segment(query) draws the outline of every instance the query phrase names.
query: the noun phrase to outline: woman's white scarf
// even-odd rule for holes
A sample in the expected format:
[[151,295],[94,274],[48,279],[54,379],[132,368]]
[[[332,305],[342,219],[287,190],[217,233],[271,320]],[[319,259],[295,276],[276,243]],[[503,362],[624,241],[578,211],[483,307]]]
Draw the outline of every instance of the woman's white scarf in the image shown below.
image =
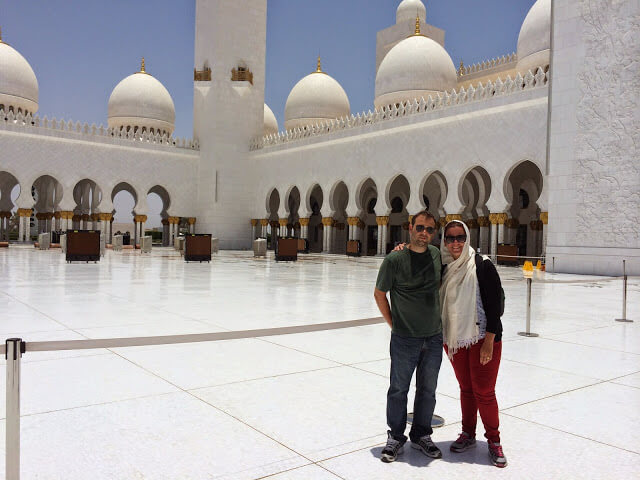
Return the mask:
[[446,225],[456,222],[464,228],[467,238],[460,256],[455,261],[443,242],[443,248],[441,249],[442,263],[447,266],[443,276],[440,291],[440,303],[443,328],[443,339],[448,348],[448,355],[450,359],[460,348],[465,348],[478,342],[479,336],[476,301],[477,289],[477,280],[475,258],[475,251],[469,246],[470,234],[465,222],[454,220]]

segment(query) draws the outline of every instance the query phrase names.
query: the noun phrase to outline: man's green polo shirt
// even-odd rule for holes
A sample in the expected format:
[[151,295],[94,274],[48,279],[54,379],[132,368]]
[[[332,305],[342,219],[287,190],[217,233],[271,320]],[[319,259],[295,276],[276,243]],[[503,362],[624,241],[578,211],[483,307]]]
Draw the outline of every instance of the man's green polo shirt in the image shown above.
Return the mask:
[[440,333],[442,329],[439,301],[439,291],[441,272],[441,263],[440,252],[436,247],[429,245],[427,250],[423,253],[417,253],[406,248],[402,250],[390,253],[384,260],[379,271],[376,284],[377,289],[384,292],[390,292],[392,321],[392,332],[401,336],[410,337],[427,337]]

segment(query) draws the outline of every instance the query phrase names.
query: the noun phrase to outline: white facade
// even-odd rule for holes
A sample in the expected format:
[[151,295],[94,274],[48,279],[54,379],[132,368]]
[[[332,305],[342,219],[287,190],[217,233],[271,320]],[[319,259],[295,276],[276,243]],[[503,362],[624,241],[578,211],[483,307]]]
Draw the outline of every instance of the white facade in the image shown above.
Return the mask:
[[[194,140],[173,140],[168,135],[173,129],[173,102],[159,82],[150,104],[130,105],[132,91],[117,92],[117,115],[109,115],[109,128],[48,120],[8,110],[0,121],[0,242],[10,226],[2,214],[19,208],[21,240],[27,238],[25,222],[32,212],[42,215],[42,230],[66,227],[72,220],[56,214],[73,212],[76,222],[99,222],[105,228],[116,191],[129,190],[137,200],[133,212],[137,233],[144,232],[147,192],[158,192],[165,203],[162,216],[170,245],[180,222],[189,219],[189,229],[218,236],[221,248],[249,248],[254,237],[293,235],[308,239],[311,250],[344,254],[347,240],[360,240],[365,254],[384,254],[392,242],[406,240],[408,216],[428,207],[440,222],[461,217],[471,228],[473,245],[495,256],[499,244],[516,246],[519,255],[555,257],[556,271],[619,274],[618,260],[628,257],[628,272],[639,273],[640,178],[636,151],[638,130],[626,112],[637,110],[637,67],[638,45],[625,33],[637,29],[638,8],[630,1],[605,6],[595,14],[607,26],[615,51],[601,52],[599,33],[577,0],[570,7],[544,0],[535,3],[521,31],[517,53],[456,71],[444,48],[444,32],[423,22],[429,17],[418,7],[418,26],[429,39],[415,36],[416,20],[409,19],[407,7],[415,10],[418,0],[403,1],[395,24],[378,34],[377,65],[382,65],[388,52],[402,46],[402,40],[414,35],[416,52],[425,56],[426,70],[409,70],[413,62],[399,62],[394,71],[384,73],[392,102],[381,102],[376,110],[349,115],[347,94],[338,106],[322,104],[322,96],[308,91],[296,102],[296,122],[277,134],[277,123],[264,101],[266,20],[267,0],[220,2],[196,0],[194,99]],[[619,72],[621,90],[598,76],[600,62],[608,62],[607,71]],[[14,204],[8,194],[17,182],[22,192]],[[401,97],[408,84],[421,94]],[[111,117],[124,117],[128,120],[114,125]],[[324,114],[332,108],[345,114]],[[309,75],[327,80],[322,72]]]

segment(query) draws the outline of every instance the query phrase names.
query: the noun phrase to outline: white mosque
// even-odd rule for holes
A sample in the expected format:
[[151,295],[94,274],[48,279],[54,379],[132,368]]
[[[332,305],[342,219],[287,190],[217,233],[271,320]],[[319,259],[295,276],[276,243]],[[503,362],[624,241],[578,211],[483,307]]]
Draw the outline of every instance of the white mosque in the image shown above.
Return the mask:
[[519,255],[553,257],[556,271],[618,275],[625,258],[628,272],[640,274],[640,167],[637,154],[638,136],[639,43],[627,34],[639,26],[634,1],[604,2],[598,12],[568,8],[556,0],[537,0],[523,20],[517,45],[506,45],[498,57],[472,66],[454,65],[445,47],[443,30],[428,24],[427,10],[421,0],[399,1],[395,24],[377,33],[375,93],[369,112],[352,112],[347,93],[321,64],[310,58],[311,73],[295,84],[286,102],[283,130],[264,100],[267,0],[196,1],[193,140],[173,138],[175,114],[172,96],[145,66],[116,85],[108,101],[107,127],[38,116],[38,80],[28,61],[5,39],[0,41],[0,240],[29,241],[34,233],[71,228],[99,228],[111,237],[115,195],[125,190],[134,197],[135,238],[144,232],[148,214],[147,195],[155,192],[163,201],[164,244],[171,245],[179,232],[213,233],[225,249],[247,249],[255,237],[294,236],[307,239],[310,251],[345,254],[347,240],[360,240],[363,255],[384,255],[395,241],[406,240],[410,215],[427,207],[442,224],[451,219],[463,219],[470,228],[473,246],[493,256],[506,245]]

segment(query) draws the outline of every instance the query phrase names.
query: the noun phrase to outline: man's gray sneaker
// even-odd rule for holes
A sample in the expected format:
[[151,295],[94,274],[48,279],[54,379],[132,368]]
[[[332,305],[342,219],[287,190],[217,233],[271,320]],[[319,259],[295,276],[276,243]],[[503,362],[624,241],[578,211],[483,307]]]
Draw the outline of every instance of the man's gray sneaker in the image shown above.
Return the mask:
[[381,453],[381,461],[386,463],[390,463],[396,460],[398,455],[403,453],[403,443],[393,438],[389,431],[387,442]]
[[473,438],[468,434],[466,432],[462,432],[459,436],[457,440],[451,444],[450,449],[453,452],[460,453],[465,451],[470,448],[476,447],[476,442],[475,438]]
[[413,442],[411,444],[412,448],[420,450],[427,456],[435,459],[442,458],[442,453],[440,449],[435,445],[431,439],[430,435],[425,435],[419,439],[418,442]]

